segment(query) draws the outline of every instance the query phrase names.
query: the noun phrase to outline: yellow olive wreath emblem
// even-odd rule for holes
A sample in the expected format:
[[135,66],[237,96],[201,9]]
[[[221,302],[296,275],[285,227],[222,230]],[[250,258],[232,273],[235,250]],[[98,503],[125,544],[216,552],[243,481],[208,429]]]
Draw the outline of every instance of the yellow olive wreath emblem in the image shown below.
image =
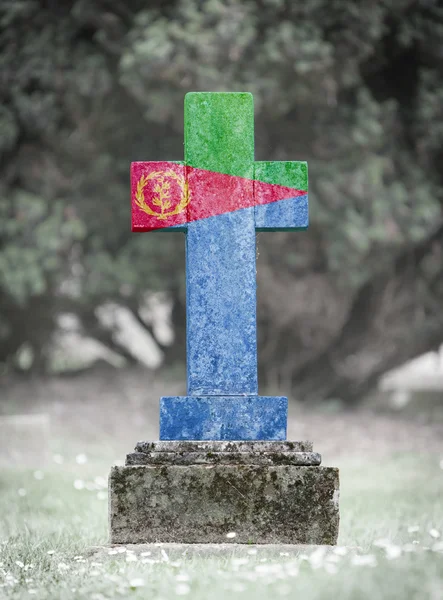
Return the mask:
[[[147,175],[142,175],[137,185],[135,197],[135,202],[140,209],[149,215],[156,217],[162,220],[174,215],[180,214],[186,208],[190,201],[190,196],[187,183],[184,177],[172,170],[153,172]],[[174,180],[180,188],[182,192],[181,200],[173,209],[170,198],[170,182],[168,179]],[[153,190],[156,194],[151,201],[153,206],[158,207],[159,211],[153,210],[150,205],[146,203],[144,196],[144,190],[149,180],[155,180],[155,184]]]

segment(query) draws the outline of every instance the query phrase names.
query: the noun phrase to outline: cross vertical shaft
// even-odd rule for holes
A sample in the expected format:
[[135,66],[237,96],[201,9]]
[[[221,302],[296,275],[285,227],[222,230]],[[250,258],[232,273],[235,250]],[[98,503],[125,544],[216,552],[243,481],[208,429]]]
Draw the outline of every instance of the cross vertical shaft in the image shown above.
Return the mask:
[[[257,394],[256,293],[255,270],[255,237],[254,206],[204,219],[192,220],[188,223],[186,249],[187,291],[187,336],[188,394],[192,396],[208,396]],[[253,103],[251,94],[196,94],[187,94],[185,102],[185,164],[189,167],[243,177],[250,180],[250,189],[245,191],[253,196],[253,164],[254,158]],[[211,192],[201,180],[200,173],[189,170],[188,181],[191,198],[197,199],[190,204],[190,211],[199,212]],[[235,184],[223,192],[227,199],[245,194],[244,186],[236,188]]]

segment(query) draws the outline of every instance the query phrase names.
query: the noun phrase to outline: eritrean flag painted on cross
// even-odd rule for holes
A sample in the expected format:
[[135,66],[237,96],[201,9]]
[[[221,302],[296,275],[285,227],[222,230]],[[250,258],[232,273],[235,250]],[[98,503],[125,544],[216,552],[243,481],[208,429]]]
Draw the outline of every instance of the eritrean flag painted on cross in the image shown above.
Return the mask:
[[248,93],[242,94],[245,102],[233,101],[231,111],[225,94],[189,93],[185,99],[185,162],[132,162],[131,171],[132,231],[149,231],[172,227],[186,229],[186,223],[240,210],[255,207],[256,229],[304,229],[308,226],[307,162],[254,162],[254,133],[252,96]]

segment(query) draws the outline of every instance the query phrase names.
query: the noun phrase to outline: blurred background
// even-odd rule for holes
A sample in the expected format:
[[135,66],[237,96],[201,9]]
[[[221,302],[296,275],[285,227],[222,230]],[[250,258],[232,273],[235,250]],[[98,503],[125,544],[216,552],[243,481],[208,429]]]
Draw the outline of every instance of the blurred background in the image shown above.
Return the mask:
[[[258,320],[261,391],[284,392],[300,403],[353,407],[372,396],[381,404],[404,408],[415,395],[431,394],[435,410],[442,408],[443,360],[439,350],[443,340],[443,7],[434,0],[312,0],[303,3],[286,0],[96,0],[3,0],[0,4],[1,77],[0,140],[1,164],[0,211],[0,412],[10,414],[34,408],[37,398],[58,400],[71,393],[74,404],[94,389],[95,381],[130,381],[146,391],[161,379],[159,394],[185,390],[185,307],[184,236],[170,233],[134,235],[130,232],[129,163],[136,160],[181,160],[183,155],[183,97],[187,91],[249,91],[255,95],[256,160],[305,160],[309,161],[311,225],[306,233],[259,233],[257,239]],[[137,395],[125,388],[123,404]]]

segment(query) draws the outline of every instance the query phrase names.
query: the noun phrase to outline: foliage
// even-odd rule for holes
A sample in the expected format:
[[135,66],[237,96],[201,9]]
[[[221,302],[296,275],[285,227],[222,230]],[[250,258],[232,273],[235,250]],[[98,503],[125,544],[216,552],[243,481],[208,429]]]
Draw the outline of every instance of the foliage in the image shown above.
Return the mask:
[[[273,357],[268,345],[282,318],[291,329],[291,344],[277,336],[277,347],[290,344],[277,361],[301,350],[301,363],[327,348],[345,321],[353,297],[376,273],[392,269],[393,261],[408,248],[427,239],[442,220],[441,164],[443,132],[442,71],[443,12],[433,0],[366,0],[357,4],[351,0],[292,2],[288,0],[174,0],[149,2],[105,0],[92,3],[82,0],[52,4],[36,0],[2,3],[0,10],[1,73],[0,152],[2,157],[0,286],[2,303],[9,307],[0,332],[6,344],[1,359],[7,360],[27,338],[26,331],[35,318],[30,310],[37,297],[52,315],[65,308],[65,299],[73,311],[91,310],[106,298],[136,307],[145,290],[164,290],[184,301],[182,236],[165,234],[129,235],[128,170],[130,160],[178,160],[182,159],[183,95],[190,90],[249,90],[256,99],[256,159],[308,159],[310,166],[311,233],[261,235],[259,241],[259,289],[275,291],[258,295],[264,353]],[[42,349],[51,337],[53,318],[33,343]],[[293,290],[290,304],[282,305],[276,296],[278,289]],[[28,308],[20,313],[24,327],[15,326],[11,311]],[[309,313],[305,289],[318,307]],[[326,289],[329,307],[320,307]]]

